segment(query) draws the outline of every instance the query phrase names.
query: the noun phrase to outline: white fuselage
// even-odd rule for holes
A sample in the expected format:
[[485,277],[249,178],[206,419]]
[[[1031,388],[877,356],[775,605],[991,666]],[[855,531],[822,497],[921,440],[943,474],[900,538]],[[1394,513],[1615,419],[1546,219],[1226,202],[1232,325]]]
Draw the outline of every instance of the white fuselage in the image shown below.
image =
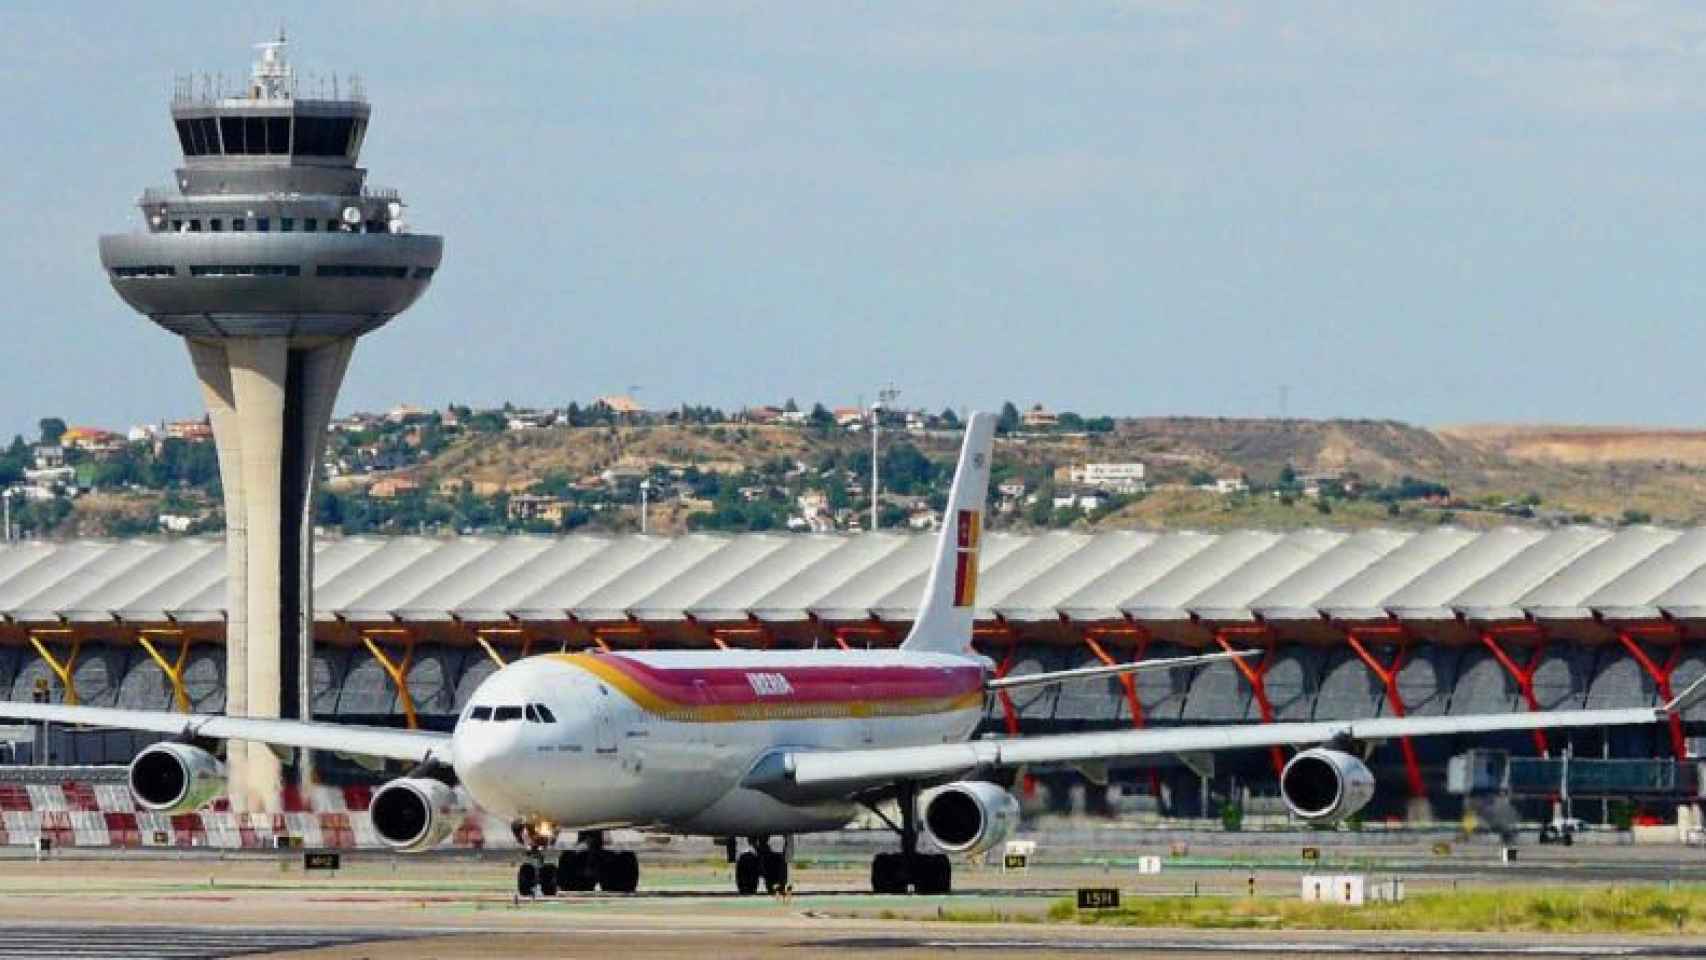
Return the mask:
[[740,784],[755,763],[772,751],[910,746],[967,740],[982,716],[989,661],[973,655],[837,650],[773,652],[727,651],[551,655],[528,658],[505,667],[481,684],[459,718],[453,741],[454,768],[477,804],[493,814],[569,829],[633,826],[704,835],[791,834],[839,828],[857,812],[850,798],[788,804]]

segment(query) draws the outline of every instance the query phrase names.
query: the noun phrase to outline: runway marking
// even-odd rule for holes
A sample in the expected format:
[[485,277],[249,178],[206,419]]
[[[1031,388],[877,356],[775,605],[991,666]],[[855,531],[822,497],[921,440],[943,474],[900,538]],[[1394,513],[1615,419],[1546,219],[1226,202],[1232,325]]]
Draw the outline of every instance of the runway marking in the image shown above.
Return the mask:
[[416,935],[366,930],[279,929],[235,927],[224,929],[205,927],[9,924],[0,926],[0,958],[33,958],[52,957],[58,960],[206,960],[294,950],[304,950],[384,940],[412,939]]

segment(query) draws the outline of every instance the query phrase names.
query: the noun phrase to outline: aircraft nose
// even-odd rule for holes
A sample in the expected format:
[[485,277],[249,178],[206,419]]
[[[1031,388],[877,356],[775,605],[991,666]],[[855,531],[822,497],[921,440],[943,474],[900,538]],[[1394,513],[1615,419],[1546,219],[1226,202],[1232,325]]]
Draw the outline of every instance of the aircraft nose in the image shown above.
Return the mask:
[[521,725],[512,723],[462,723],[454,735],[453,752],[455,771],[478,805],[493,813],[513,815],[519,813],[519,803],[511,794],[521,781],[520,756],[515,729]]

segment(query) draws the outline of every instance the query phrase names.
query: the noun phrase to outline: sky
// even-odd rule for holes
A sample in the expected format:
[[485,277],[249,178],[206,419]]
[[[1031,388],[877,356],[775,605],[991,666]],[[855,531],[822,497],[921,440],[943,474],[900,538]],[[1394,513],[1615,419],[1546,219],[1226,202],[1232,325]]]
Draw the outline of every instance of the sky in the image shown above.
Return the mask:
[[176,73],[247,74],[254,43],[286,25],[299,73],[359,72],[375,111],[362,158],[372,183],[402,190],[414,229],[445,236],[444,265],[419,303],[357,347],[339,411],[455,403],[548,405],[631,391],[646,405],[868,402],[891,381],[906,405],[985,409],[1008,399],[1097,414],[1394,418],[1424,424],[1511,421],[1700,425],[1706,418],[1706,276],[1699,267],[1706,210],[1706,7],[1688,2],[1038,2],[448,2],[6,2],[0,9],[0,174],[14,225],[0,239],[5,376],[0,376],[0,432],[31,431],[42,415],[111,428],[202,412],[185,348],[120,303],[100,271],[96,235],[140,229],[139,191],[171,182],[178,158],[167,106]]

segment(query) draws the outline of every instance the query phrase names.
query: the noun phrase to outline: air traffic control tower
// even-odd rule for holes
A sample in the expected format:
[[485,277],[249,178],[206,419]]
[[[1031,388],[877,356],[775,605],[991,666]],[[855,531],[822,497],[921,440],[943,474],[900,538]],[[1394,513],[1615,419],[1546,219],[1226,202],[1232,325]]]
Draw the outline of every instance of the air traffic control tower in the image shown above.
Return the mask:
[[[218,450],[227,525],[227,713],[232,716],[309,717],[313,613],[312,490],[327,425],[357,338],[384,324],[423,294],[441,260],[442,238],[408,232],[399,194],[365,185],[366,170],[356,166],[372,112],[357,83],[301,97],[281,39],[262,44],[246,89],[226,92],[206,79],[180,79],[170,109],[183,157],[174,188],[143,193],[141,232],[101,236],[100,257],[116,292],[131,307],[185,340],[207,404]],[[283,783],[282,763],[266,746],[233,744],[227,761],[234,810],[276,810]]]

